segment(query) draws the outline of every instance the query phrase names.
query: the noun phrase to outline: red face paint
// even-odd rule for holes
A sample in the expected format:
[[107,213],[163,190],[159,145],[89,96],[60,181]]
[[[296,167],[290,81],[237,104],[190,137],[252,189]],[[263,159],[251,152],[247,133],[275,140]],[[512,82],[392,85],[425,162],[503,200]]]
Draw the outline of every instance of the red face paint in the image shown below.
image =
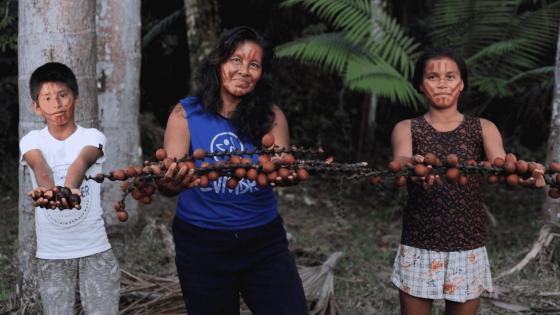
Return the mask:
[[452,59],[445,57],[442,58],[430,59],[426,62],[422,83],[420,87],[431,105],[438,108],[444,108],[456,106],[460,95],[464,87],[458,66]]

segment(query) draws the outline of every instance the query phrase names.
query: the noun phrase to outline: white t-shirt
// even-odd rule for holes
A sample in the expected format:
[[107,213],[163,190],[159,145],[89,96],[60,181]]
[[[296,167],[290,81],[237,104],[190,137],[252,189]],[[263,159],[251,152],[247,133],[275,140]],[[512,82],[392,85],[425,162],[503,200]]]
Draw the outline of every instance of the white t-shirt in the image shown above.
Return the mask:
[[[81,185],[81,209],[52,210],[39,207],[35,208],[35,220],[37,236],[37,248],[36,257],[43,259],[67,259],[84,257],[110,249],[111,247],[107,237],[100,201],[100,184],[92,180],[84,180]],[[31,131],[21,139],[20,144],[21,157],[20,162],[26,165],[23,155],[30,150],[39,149],[53,172],[55,185],[64,186],[65,178],[69,167],[75,160],[84,146],[92,146],[104,149],[106,138],[101,132],[93,128],[83,128],[78,125],[76,131],[66,139],[61,141],[53,137],[49,132],[47,128]],[[104,154],[86,171],[86,175],[94,175],[102,171],[101,165],[105,159]],[[37,187],[37,182],[33,170],[29,167],[33,188]]]

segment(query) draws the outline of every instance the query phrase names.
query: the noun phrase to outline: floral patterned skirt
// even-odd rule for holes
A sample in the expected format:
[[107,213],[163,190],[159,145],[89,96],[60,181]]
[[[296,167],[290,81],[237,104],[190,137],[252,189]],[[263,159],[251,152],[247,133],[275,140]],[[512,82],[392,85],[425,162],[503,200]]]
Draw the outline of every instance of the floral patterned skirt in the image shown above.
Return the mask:
[[394,268],[391,280],[399,289],[413,296],[430,299],[443,299],[458,302],[463,302],[477,298],[485,291],[493,292],[490,267],[485,246],[471,250],[448,252],[441,252],[417,248],[401,244],[394,262]]

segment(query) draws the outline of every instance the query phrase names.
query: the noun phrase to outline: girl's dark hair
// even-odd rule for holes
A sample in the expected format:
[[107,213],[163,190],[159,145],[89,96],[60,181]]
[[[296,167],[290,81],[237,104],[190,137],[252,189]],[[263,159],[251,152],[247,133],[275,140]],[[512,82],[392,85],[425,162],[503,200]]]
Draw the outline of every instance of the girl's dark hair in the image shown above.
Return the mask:
[[413,85],[417,91],[422,92],[419,87],[422,83],[424,73],[427,61],[431,59],[436,59],[443,58],[447,57],[454,61],[457,65],[459,69],[462,80],[464,84],[464,91],[468,90],[468,73],[466,65],[464,60],[454,51],[450,49],[444,48],[434,48],[423,53],[419,58],[416,63],[412,81]]
[[64,84],[73,92],[74,96],[79,96],[79,91],[77,81],[74,73],[69,67],[61,63],[55,62],[49,62],[37,68],[31,75],[29,83],[30,95],[33,101],[37,101],[39,91],[43,83],[50,82],[56,82]]
[[269,74],[273,58],[273,51],[269,41],[250,27],[242,26],[225,31],[222,35],[215,46],[203,60],[197,72],[196,80],[198,89],[195,94],[203,103],[207,111],[219,114],[222,104],[220,96],[221,85],[220,74],[220,66],[232,55],[239,44],[248,41],[258,44],[263,49],[262,75],[252,92],[242,97],[240,103],[232,114],[231,121],[238,135],[243,139],[258,143],[263,135],[270,131],[274,118],[271,99],[272,89]]

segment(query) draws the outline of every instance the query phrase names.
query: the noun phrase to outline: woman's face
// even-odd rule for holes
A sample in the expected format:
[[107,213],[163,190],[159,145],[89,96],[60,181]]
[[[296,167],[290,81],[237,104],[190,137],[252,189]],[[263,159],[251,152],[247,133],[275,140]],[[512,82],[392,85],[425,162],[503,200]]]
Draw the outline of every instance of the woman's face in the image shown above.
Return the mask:
[[226,94],[238,98],[252,92],[255,88],[256,84],[262,75],[263,48],[256,43],[251,41],[246,41],[239,43],[231,56],[220,66],[221,88],[222,95]]
[[421,90],[425,95],[432,106],[439,108],[446,108],[456,106],[460,95],[464,87],[464,84],[461,77],[458,65],[451,59],[446,57],[445,57],[440,58],[430,59],[426,62],[422,83],[420,87]]

